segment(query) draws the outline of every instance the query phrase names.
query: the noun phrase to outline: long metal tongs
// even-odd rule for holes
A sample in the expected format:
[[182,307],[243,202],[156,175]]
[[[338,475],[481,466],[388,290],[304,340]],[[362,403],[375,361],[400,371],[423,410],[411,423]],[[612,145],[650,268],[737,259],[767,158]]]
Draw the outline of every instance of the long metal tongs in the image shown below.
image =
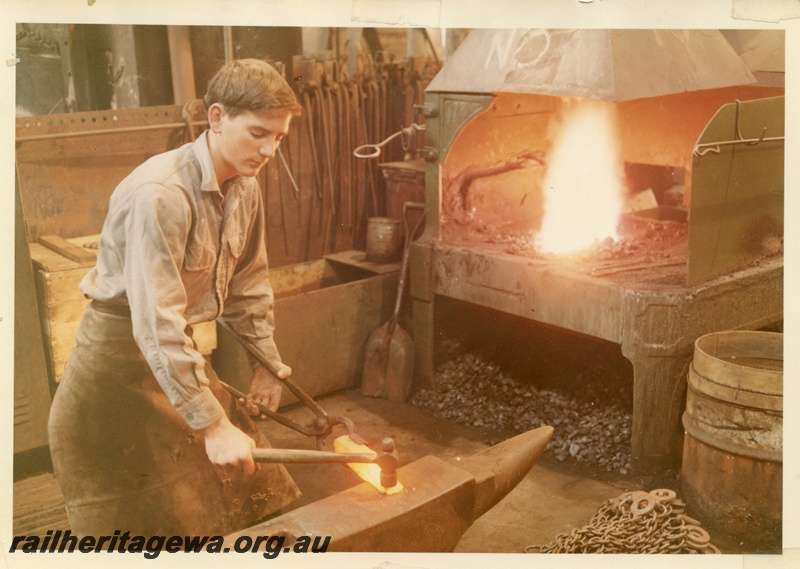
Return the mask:
[[[260,413],[287,427],[307,436],[314,436],[316,440],[316,448],[324,451],[327,437],[332,433],[334,426],[340,424],[345,426],[351,439],[358,444],[362,444],[364,440],[354,432],[355,426],[351,420],[343,416],[329,416],[321,406],[308,394],[289,378],[280,379],[301,402],[315,414],[316,418],[307,425],[302,425],[287,417],[271,410],[257,403],[253,402],[258,408]],[[242,345],[252,356],[272,374],[277,377],[277,369],[258,348],[237,332],[226,322],[220,318],[216,322]],[[224,382],[220,382],[224,388],[236,398],[242,400],[247,400],[247,395],[234,387]]]

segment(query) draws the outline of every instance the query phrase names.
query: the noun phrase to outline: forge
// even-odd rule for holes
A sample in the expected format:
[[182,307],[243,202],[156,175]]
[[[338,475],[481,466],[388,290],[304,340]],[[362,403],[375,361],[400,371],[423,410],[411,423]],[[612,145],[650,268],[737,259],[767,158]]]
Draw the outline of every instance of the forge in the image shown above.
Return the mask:
[[[437,300],[445,298],[475,305],[616,344],[633,368],[631,451],[635,469],[650,471],[678,463],[686,376],[695,338],[712,331],[762,328],[780,324],[783,317],[783,90],[756,79],[720,31],[637,30],[475,30],[428,87],[420,112],[426,116],[426,232],[412,247],[411,274],[417,373],[424,387],[434,387]],[[648,193],[655,202],[639,212],[631,204]]]

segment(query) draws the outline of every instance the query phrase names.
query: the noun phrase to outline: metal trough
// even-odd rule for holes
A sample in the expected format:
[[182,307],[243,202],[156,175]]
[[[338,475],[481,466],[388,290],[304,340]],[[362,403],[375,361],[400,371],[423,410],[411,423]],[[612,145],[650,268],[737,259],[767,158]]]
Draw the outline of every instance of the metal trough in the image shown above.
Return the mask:
[[[364,347],[370,333],[388,319],[393,307],[397,284],[398,263],[384,264],[364,262],[364,252],[350,251],[328,256],[323,259],[270,269],[270,278],[275,294],[275,338],[283,361],[293,369],[293,379],[305,390],[314,397],[357,385],[360,380],[364,356]],[[243,391],[247,391],[252,373],[243,348],[222,329],[217,329],[217,347],[211,360],[220,378]],[[298,400],[285,389],[282,406]]]

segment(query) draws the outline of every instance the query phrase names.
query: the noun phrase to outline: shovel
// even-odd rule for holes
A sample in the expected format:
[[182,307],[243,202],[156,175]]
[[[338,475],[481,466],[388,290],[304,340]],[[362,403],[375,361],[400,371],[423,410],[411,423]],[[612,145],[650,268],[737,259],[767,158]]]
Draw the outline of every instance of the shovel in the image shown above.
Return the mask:
[[412,232],[409,230],[407,213],[410,208],[424,211],[424,204],[406,201],[403,206],[403,217],[406,233],[398,284],[397,296],[392,318],[370,334],[367,343],[360,393],[365,396],[386,398],[395,401],[404,401],[409,397],[413,378],[414,346],[411,336],[398,325],[398,317],[403,297],[410,245],[417,231],[424,220],[424,213]]

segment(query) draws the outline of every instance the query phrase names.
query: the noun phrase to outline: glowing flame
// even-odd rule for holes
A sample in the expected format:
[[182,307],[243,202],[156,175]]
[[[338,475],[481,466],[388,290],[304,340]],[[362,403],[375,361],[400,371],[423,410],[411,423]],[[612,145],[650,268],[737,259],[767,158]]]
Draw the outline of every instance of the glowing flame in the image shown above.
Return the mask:
[[[382,486],[380,480],[380,467],[374,463],[347,463],[347,466],[353,470],[359,477],[373,486],[382,493],[389,495],[396,494],[403,491],[404,487],[399,481],[394,487],[388,489]],[[347,434],[334,439],[334,451],[341,453],[374,453],[374,451],[367,446],[362,444],[356,444]]]
[[544,181],[544,214],[540,231],[535,240],[539,251],[549,253],[564,253],[585,249],[608,237],[617,239],[616,227],[623,205],[621,166],[615,135],[613,107],[609,104],[586,100],[569,102],[565,108],[563,124],[548,160],[548,168]]

